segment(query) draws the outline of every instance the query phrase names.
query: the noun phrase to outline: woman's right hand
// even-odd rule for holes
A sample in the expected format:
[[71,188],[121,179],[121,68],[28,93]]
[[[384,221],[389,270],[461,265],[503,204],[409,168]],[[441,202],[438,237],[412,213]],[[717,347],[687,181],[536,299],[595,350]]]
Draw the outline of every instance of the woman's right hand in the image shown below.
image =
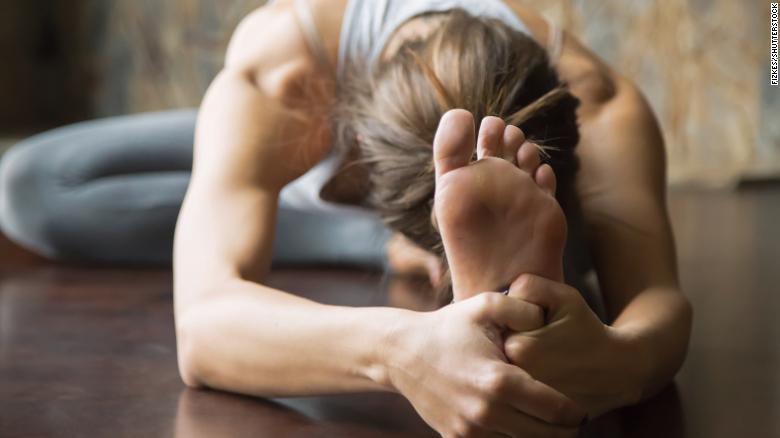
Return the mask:
[[534,379],[520,368],[509,364],[503,352],[503,335],[505,331],[521,332],[538,329],[544,324],[542,309],[536,305],[495,292],[486,292],[431,312],[410,314],[409,320],[399,323],[385,361],[386,383],[406,397],[425,421],[444,437],[575,437],[586,412],[563,394]]

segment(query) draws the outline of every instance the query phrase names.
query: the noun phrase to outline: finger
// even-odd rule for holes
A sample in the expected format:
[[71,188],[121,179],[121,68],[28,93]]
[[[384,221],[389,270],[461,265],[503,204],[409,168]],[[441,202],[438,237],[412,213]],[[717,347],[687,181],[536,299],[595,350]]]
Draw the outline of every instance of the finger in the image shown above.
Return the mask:
[[543,277],[531,274],[521,274],[510,286],[508,296],[535,304],[543,309],[548,317],[548,323],[557,319],[556,316],[564,306],[568,302],[578,297],[579,293],[568,285],[556,282]]
[[469,111],[459,109],[449,111],[443,115],[436,133],[433,145],[435,170],[437,178],[446,173],[469,164],[474,151],[474,117]]
[[487,157],[500,157],[503,147],[503,136],[506,125],[504,121],[500,118],[492,116],[488,116],[483,119],[480,125],[479,134],[477,140],[477,158],[480,159]]
[[484,418],[484,427],[494,432],[493,436],[518,438],[551,437],[572,437],[577,435],[578,427],[555,425],[547,423],[516,409],[510,405],[506,405],[501,409],[495,409]]
[[542,164],[536,171],[534,178],[538,186],[542,188],[547,193],[551,196],[555,196],[556,191],[557,181],[555,174],[551,166],[547,164]]
[[[538,370],[538,362],[537,358],[544,358],[543,354],[535,354],[533,350],[537,348],[534,338],[529,336],[527,331],[523,333],[512,333],[505,337],[503,347],[504,354],[510,363],[519,367],[525,370]],[[537,372],[532,377],[545,381]]]
[[520,148],[525,141],[525,136],[521,129],[513,125],[507,125],[503,135],[503,158],[512,163],[518,163],[518,152]]
[[547,385],[534,379],[527,373],[520,368],[506,363],[505,366],[512,368],[506,372],[505,394],[502,394],[507,402],[516,409],[548,424],[566,427],[578,427],[588,413],[575,402],[558,391]]
[[482,301],[478,303],[482,308],[481,317],[488,320],[492,323],[515,332],[521,332],[537,330],[544,325],[544,310],[539,306],[531,302],[503,295],[503,294],[492,292],[484,292],[475,298]]
[[540,164],[540,160],[538,147],[533,143],[527,141],[522,144],[517,153],[517,157],[518,167],[533,176]]

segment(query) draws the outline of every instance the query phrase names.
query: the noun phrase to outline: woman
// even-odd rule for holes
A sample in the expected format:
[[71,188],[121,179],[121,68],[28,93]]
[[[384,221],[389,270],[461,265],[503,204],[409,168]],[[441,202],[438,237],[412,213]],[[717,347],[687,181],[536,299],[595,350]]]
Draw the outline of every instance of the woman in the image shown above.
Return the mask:
[[[174,257],[176,326],[181,377],[188,384],[268,397],[372,390],[400,392],[442,436],[570,436],[584,419],[646,398],[671,380],[684,359],[691,323],[691,308],[679,289],[672,237],[666,210],[663,143],[655,119],[636,87],[603,63],[568,34],[559,33],[533,11],[514,1],[486,0],[375,1],[371,0],[280,0],[249,15],[234,33],[224,68],[212,84],[198,113],[192,178],[187,180],[190,113],[163,114],[74,127],[35,139],[12,150],[3,162],[3,228],[14,239],[51,256],[110,261],[152,261],[165,255],[166,236],[187,183],[186,194],[176,226]],[[454,301],[431,313],[388,308],[348,308],[318,304],[263,284],[272,263],[307,262],[382,264],[386,235],[376,213],[395,234],[387,243],[389,263],[398,272],[426,272]],[[590,292],[583,277],[594,266],[604,303]],[[91,162],[75,164],[87,148]]]

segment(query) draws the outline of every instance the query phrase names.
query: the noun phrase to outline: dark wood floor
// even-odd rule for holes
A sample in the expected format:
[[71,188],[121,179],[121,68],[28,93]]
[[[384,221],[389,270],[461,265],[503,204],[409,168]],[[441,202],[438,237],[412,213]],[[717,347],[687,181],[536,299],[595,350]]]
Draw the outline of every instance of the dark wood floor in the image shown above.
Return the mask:
[[[79,268],[46,264],[5,244],[0,244],[0,437],[174,436],[179,437],[435,437],[400,396],[369,394],[270,401],[184,388],[177,376],[171,308],[171,275],[166,270],[131,270]],[[612,415],[590,426],[587,436],[696,437],[780,437],[780,324],[775,317],[780,310],[780,188],[759,188],[732,193],[674,192],[671,203],[679,250],[683,284],[696,309],[694,332],[688,359],[675,384],[650,402]],[[343,271],[279,271],[273,275],[274,284],[322,301],[352,305],[390,304],[426,308],[401,280],[384,279],[375,274]]]

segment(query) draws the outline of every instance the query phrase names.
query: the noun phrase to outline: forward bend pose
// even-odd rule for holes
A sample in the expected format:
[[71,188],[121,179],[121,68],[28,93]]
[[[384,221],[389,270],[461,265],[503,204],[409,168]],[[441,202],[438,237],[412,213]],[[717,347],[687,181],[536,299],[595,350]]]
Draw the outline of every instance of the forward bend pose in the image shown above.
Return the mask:
[[[248,15],[234,33],[224,68],[209,88],[197,117],[190,111],[121,118],[68,127],[28,140],[9,151],[0,168],[3,231],[19,243],[52,257],[112,262],[154,262],[169,259],[171,229],[179,211],[174,244],[175,312],[181,376],[187,384],[262,396],[286,396],[357,391],[397,391],[407,398],[424,420],[444,436],[570,436],[583,419],[645,399],[671,380],[685,357],[692,312],[678,285],[674,247],[665,204],[665,165],[662,138],[655,119],[636,86],[609,68],[572,36],[553,27],[532,10],[515,1],[483,0],[278,0]],[[420,312],[390,308],[349,308],[316,303],[264,284],[272,263],[343,263],[378,266],[387,263],[398,273],[423,273],[450,295],[436,312]],[[600,295],[584,280],[594,270]],[[194,163],[189,174],[194,124]]]

